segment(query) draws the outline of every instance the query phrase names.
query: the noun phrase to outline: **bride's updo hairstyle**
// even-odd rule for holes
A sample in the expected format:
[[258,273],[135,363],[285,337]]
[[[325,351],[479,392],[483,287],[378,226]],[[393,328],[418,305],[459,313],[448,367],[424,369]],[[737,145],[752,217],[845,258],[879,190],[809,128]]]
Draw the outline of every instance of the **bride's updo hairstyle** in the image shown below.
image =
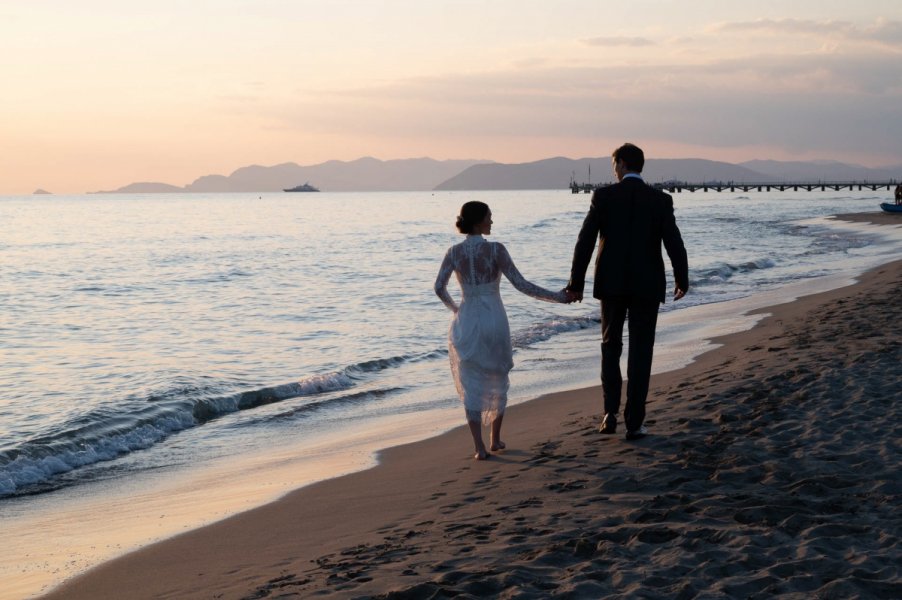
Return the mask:
[[489,206],[483,202],[477,201],[469,201],[462,206],[456,221],[456,226],[459,232],[463,234],[471,234],[476,226],[484,221],[489,211]]

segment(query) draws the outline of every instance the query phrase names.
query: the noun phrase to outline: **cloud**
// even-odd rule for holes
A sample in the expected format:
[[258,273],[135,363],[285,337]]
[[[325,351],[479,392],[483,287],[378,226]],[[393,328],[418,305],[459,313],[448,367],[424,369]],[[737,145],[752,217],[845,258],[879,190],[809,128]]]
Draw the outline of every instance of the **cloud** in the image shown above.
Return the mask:
[[745,59],[728,59],[707,66],[704,70],[693,75],[695,81],[723,79],[727,83],[744,88],[754,88],[762,92],[777,95],[790,92],[805,92],[822,97],[844,93],[861,94],[887,94],[898,93],[902,87],[902,63],[899,58],[890,54],[875,54],[867,52],[848,52],[844,53],[834,53],[787,55],[762,55]]
[[823,21],[790,19],[762,19],[751,21],[723,23],[712,26],[709,31],[716,33],[740,33],[759,34],[771,36],[810,36],[828,39],[836,39],[854,42],[870,42],[902,49],[902,22],[881,18],[872,25],[861,26],[845,21],[827,20]]
[[582,43],[589,46],[604,47],[618,47],[622,46],[633,47],[644,47],[656,45],[655,43],[647,38],[639,37],[613,36],[603,36],[580,40]]
[[821,21],[790,19],[759,19],[754,21],[724,23],[713,26],[711,31],[728,33],[743,32],[762,33],[771,35],[802,34],[822,35],[834,33],[845,34],[855,29],[852,23],[836,21]]
[[879,19],[875,25],[862,30],[861,35],[862,39],[867,39],[887,44],[887,45],[902,49],[902,22],[883,19]]
[[272,115],[283,126],[321,133],[377,138],[460,139],[505,138],[513,148],[521,138],[573,139],[582,138],[654,139],[718,148],[758,145],[780,148],[789,153],[841,157],[853,155],[890,162],[902,163],[902,65],[892,53],[877,54],[862,52],[836,55],[765,55],[717,61],[702,65],[679,64],[527,69],[411,79],[376,87],[345,90],[290,106],[278,107]]

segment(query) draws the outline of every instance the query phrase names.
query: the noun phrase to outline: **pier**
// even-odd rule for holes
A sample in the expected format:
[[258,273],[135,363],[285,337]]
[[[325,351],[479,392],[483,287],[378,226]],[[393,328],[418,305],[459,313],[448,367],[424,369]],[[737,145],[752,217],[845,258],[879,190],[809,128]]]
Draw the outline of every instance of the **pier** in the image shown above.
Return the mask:
[[888,182],[861,182],[857,181],[811,182],[749,183],[728,182],[690,183],[673,181],[651,184],[656,188],[665,190],[672,193],[679,193],[685,190],[691,192],[701,191],[706,192],[710,190],[719,192],[726,191],[734,192],[738,190],[745,192],[778,190],[779,191],[815,191],[868,190],[875,191],[883,189],[892,190],[900,182],[892,180]]
[[[782,191],[816,191],[867,190],[876,191],[884,189],[892,190],[901,183],[895,179],[885,182],[851,181],[785,182],[765,182],[761,183],[751,182],[710,182],[694,183],[679,181],[668,181],[649,184],[658,189],[665,190],[671,193],[692,192],[700,191],[704,192],[713,191],[719,192],[728,191],[757,192],[777,190]],[[615,182],[609,182],[594,184],[581,184],[571,180],[570,188],[572,193],[589,193],[600,187],[605,187]]]
[[601,184],[595,185],[597,184],[586,183],[580,184],[575,182],[571,182],[570,187],[572,193],[576,194],[581,192],[584,193],[588,193],[593,192],[596,187],[604,187],[612,184],[610,183]]

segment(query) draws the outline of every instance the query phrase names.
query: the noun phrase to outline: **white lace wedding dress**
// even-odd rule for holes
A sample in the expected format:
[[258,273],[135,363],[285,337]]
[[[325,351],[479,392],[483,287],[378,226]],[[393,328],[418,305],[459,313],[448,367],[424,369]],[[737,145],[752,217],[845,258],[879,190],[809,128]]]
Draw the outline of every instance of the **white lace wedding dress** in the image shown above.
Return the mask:
[[[566,302],[564,292],[552,292],[527,281],[519,272],[505,247],[500,243],[487,241],[480,235],[468,235],[465,241],[451,247],[446,253],[435,283],[435,292],[446,306],[454,312],[448,333],[450,365],[456,388],[465,408],[468,420],[489,423],[505,410],[509,385],[509,372],[513,366],[510,328],[499,290],[501,274],[505,275],[517,290],[535,298],[551,302]],[[459,307],[446,289],[452,273],[456,274],[461,289],[462,297]]]

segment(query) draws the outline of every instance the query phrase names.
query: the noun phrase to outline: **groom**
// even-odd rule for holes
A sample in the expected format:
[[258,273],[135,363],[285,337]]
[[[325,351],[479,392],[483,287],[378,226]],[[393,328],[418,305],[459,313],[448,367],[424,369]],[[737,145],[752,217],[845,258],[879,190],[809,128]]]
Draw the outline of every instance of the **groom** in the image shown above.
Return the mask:
[[600,429],[601,433],[616,434],[622,383],[620,363],[624,322],[628,319],[629,344],[626,401],[624,413],[627,440],[639,439],[648,435],[644,423],[659,303],[665,302],[666,284],[661,248],[662,241],[670,259],[675,278],[674,300],[682,299],[688,289],[688,268],[687,255],[675,217],[671,196],[646,184],[640,175],[644,165],[644,152],[636,146],[627,142],[612,153],[612,167],[618,183],[595,190],[575,247],[570,279],[566,289],[571,301],[582,301],[586,270],[598,239],[599,246],[595,272],[593,296],[601,300],[602,350],[601,375],[605,413]]

